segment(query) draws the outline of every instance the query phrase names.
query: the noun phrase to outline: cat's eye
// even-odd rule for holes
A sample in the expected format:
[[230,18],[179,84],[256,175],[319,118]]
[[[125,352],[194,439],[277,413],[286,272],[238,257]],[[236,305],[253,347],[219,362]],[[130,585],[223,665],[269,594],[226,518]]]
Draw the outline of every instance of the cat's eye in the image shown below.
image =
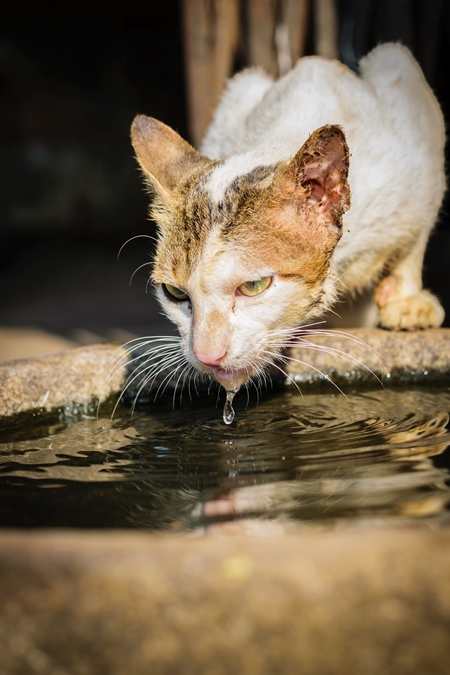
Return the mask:
[[272,281],[272,277],[266,276],[258,280],[245,282],[238,287],[238,292],[243,295],[248,296],[255,296],[260,294],[267,289],[270,285]]
[[169,299],[174,300],[180,302],[184,301],[189,300],[189,296],[181,289],[172,285],[168,284],[162,284],[162,287],[165,293],[169,298]]

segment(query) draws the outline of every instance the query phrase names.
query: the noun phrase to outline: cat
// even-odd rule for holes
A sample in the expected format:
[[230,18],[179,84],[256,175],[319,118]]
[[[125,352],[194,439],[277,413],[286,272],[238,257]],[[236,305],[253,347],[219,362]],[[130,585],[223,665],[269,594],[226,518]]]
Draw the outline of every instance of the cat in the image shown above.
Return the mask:
[[354,296],[372,288],[381,327],[408,330],[440,326],[445,315],[437,298],[422,287],[421,274],[425,247],[438,214],[445,189],[444,158],[445,129],[441,110],[416,61],[405,46],[391,43],[378,46],[361,61],[359,75],[338,62],[314,56],[301,58],[292,70],[276,82],[257,68],[246,70],[229,80],[199,152],[163,123],[143,115],[135,116],[131,132],[133,148],[153,197],[151,214],[159,229],[152,279],[164,312],[179,328],[180,344],[167,350],[165,364],[174,364],[183,377],[192,372],[208,374],[229,392],[235,392],[252,378],[261,378],[283,349],[302,335],[302,327],[322,317],[342,296]]

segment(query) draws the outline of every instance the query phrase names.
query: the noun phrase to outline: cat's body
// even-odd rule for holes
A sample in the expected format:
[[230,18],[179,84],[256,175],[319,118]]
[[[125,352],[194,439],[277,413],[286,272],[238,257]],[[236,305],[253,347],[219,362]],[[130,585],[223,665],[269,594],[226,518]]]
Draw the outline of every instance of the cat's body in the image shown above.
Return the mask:
[[235,155],[209,180],[217,200],[240,171],[249,172],[255,167],[289,159],[316,129],[327,124],[338,124],[343,128],[351,155],[348,178],[351,191],[351,207],[345,215],[343,236],[336,247],[332,263],[344,291],[358,292],[379,279],[387,260],[395,260],[422,238],[424,246],[437,215],[445,185],[443,154],[445,138],[442,114],[417,65],[407,50],[399,46],[386,45],[374,51],[361,63],[361,75],[357,76],[339,63],[318,57],[302,58],[291,72],[276,83],[260,72],[247,71],[232,79],[216,112],[201,149],[202,154],[213,159]]
[[407,49],[399,45],[381,45],[363,60],[359,77],[337,62],[315,57],[303,58],[293,70],[276,83],[259,71],[245,71],[231,80],[206,135],[200,155],[167,126],[139,115],[132,126],[133,145],[155,197],[153,210],[160,232],[153,276],[163,307],[180,329],[185,357],[193,366],[212,375],[227,389],[236,389],[251,376],[260,373],[289,340],[294,328],[322,316],[343,294],[356,294],[373,287],[382,325],[392,329],[437,326],[443,321],[443,310],[434,296],[422,289],[421,274],[424,250],[439,210],[445,188],[444,163],[445,132],[441,111],[419,68]]

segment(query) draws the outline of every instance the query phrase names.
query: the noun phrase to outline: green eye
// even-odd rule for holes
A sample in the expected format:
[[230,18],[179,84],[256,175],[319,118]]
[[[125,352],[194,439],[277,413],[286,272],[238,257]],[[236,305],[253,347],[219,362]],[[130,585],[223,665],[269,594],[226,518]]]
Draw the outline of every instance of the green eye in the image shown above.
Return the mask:
[[162,284],[162,287],[165,293],[171,300],[182,301],[189,300],[189,296],[182,290],[176,287],[169,284]]
[[267,276],[255,281],[251,281],[245,282],[238,287],[239,293],[246,296],[255,296],[260,294],[270,286],[273,277]]

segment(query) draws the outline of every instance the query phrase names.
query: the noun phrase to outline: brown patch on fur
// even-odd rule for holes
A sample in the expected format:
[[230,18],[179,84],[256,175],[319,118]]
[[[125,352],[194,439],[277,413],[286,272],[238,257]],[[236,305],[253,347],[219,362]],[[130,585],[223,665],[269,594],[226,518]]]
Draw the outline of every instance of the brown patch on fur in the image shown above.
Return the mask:
[[[313,285],[320,282],[326,274],[331,256],[341,235],[343,214],[350,206],[350,192],[348,182],[349,153],[342,130],[336,126],[326,126],[314,132],[292,160],[281,163],[274,167],[260,167],[250,174],[239,179],[228,189],[226,198],[230,205],[234,204],[232,223],[223,229],[223,237],[232,241],[241,255],[247,254],[258,267],[273,267],[281,277],[299,277],[307,283]],[[271,181],[267,187],[268,177]]]
[[152,278],[155,283],[171,283],[182,288],[186,287],[193,270],[200,259],[204,245],[213,226],[220,231],[225,247],[231,246],[248,263],[249,269],[273,268],[281,277],[298,278],[312,287],[318,286],[326,274],[333,251],[341,235],[343,213],[350,207],[350,193],[347,180],[349,155],[343,132],[339,127],[329,125],[315,131],[292,159],[272,166],[259,166],[247,174],[239,177],[229,186],[221,203],[213,203],[206,189],[206,184],[210,174],[219,163],[203,157],[171,129],[159,121],[139,115],[133,123],[132,137],[137,156],[155,196],[150,212],[159,226],[159,239]]
[[226,315],[218,309],[213,309],[207,314],[206,324],[208,330],[212,330],[215,326],[221,326],[228,325],[228,321]]
[[342,130],[336,126],[327,125],[314,132],[286,167],[281,168],[280,175],[275,179],[268,216],[278,230],[289,232],[301,237],[307,249],[323,252],[327,262],[342,234],[342,216],[350,206],[350,191],[348,183],[349,152]]
[[198,257],[211,224],[211,204],[203,187],[208,174],[217,163],[205,158],[169,127],[155,119],[138,114],[133,122],[131,130],[132,143],[147,183],[153,194],[153,199],[150,209],[150,214],[159,227],[159,240],[152,279],[155,283],[169,282],[182,287],[186,283],[189,273]]
[[210,172],[217,163],[205,158],[193,148],[169,127],[157,120],[139,114],[134,120],[131,130],[132,141],[137,157],[153,196],[150,214],[159,227],[159,239],[152,278],[155,283],[169,282],[181,287],[185,285],[198,258],[215,216],[213,206],[204,188],[205,182]]
[[[220,216],[217,209],[212,203],[205,189],[205,184],[211,169],[209,165],[201,168],[191,175],[187,182],[179,184],[174,192],[172,205],[168,207],[157,197],[152,207],[151,212],[159,227],[159,240],[152,278],[155,283],[161,283],[173,279],[175,285],[183,287],[187,282],[201,254],[204,244],[213,225]],[[166,216],[162,222],[160,217],[161,209],[166,209]]]

